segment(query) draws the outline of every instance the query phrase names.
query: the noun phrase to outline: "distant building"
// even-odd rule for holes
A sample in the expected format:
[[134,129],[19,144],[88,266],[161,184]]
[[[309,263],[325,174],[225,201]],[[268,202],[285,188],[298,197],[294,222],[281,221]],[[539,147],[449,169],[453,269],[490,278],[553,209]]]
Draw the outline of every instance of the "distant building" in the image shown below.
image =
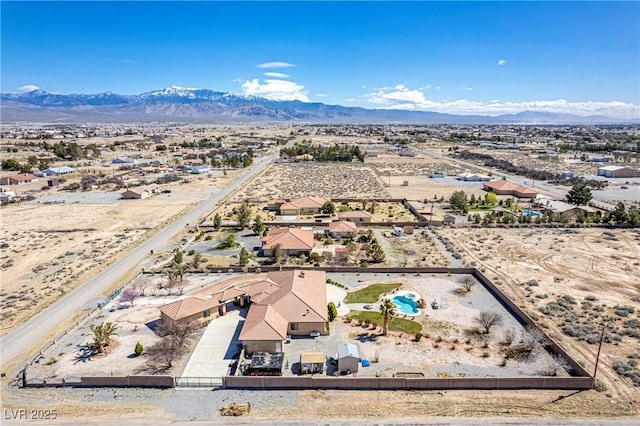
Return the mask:
[[445,176],[444,172],[440,171],[434,171],[431,175],[430,177],[433,178],[444,178]]
[[467,172],[466,172],[456,175],[456,180],[466,181],[490,181],[491,177],[490,176],[475,174]]
[[58,176],[70,174],[75,172],[76,170],[70,167],[66,166],[61,166],[63,167],[48,168],[39,173],[40,174],[44,177],[45,176]]
[[640,172],[630,167],[620,166],[616,166],[612,165],[610,166],[605,166],[598,168],[598,176],[602,176],[610,178],[619,178],[636,177],[640,177]]
[[344,220],[353,222],[357,223],[364,222],[371,222],[373,216],[370,212],[363,210],[356,210],[352,211],[338,212],[338,217],[340,220]]
[[195,166],[188,166],[187,169],[189,173],[194,174],[206,174],[211,173],[212,169],[212,167],[207,165],[199,165]]
[[155,184],[140,186],[127,189],[127,190],[122,193],[122,199],[143,199],[148,197],[159,192],[159,186]]
[[0,185],[16,185],[25,184],[34,181],[36,178],[36,176],[32,174],[15,174],[17,175],[8,176],[0,178]]
[[483,184],[483,189],[487,191],[493,192],[498,195],[510,195],[514,196],[518,198],[535,198],[538,194],[537,192],[527,187],[504,180],[496,180],[498,181],[487,182]]
[[365,150],[364,155],[365,157],[369,158],[373,158],[378,156],[378,154],[377,150]]

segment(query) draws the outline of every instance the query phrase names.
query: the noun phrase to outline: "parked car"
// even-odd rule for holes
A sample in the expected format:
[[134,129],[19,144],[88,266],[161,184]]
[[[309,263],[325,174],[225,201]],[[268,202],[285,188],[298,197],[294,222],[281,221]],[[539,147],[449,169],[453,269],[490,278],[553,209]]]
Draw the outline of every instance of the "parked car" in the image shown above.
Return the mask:
[[365,309],[370,310],[374,307],[372,305],[368,304],[363,306],[364,308]]

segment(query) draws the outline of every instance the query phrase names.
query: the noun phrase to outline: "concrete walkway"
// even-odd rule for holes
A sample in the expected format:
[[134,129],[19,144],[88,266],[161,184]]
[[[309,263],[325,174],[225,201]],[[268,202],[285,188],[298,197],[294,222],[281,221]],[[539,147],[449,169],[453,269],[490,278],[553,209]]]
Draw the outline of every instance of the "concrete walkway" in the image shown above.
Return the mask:
[[221,377],[226,375],[230,364],[235,354],[240,352],[239,341],[239,336],[246,313],[246,311],[234,310],[229,312],[224,316],[212,320],[207,327],[185,368],[182,377]]

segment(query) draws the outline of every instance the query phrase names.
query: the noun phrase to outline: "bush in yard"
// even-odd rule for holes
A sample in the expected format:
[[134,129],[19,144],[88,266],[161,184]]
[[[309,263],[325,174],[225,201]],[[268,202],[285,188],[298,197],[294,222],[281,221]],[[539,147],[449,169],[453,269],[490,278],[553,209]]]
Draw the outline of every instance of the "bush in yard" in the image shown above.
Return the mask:
[[423,334],[419,332],[417,333],[416,333],[414,337],[416,342],[419,342],[421,339],[423,335],[421,335]]
[[141,355],[143,351],[143,347],[141,343],[139,342],[137,342],[134,352],[136,356],[140,356]]

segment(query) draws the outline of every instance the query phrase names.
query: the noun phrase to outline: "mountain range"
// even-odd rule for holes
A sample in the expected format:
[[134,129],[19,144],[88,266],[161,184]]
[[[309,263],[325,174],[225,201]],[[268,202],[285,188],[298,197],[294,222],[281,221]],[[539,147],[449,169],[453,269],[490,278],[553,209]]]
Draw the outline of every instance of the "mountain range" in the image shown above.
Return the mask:
[[14,122],[128,122],[173,121],[210,123],[217,122],[286,122],[291,121],[313,123],[361,123],[382,124],[386,123],[413,124],[607,124],[630,122],[602,116],[583,116],[531,111],[494,116],[472,115],[458,115],[424,111],[414,111],[391,109],[370,109],[294,101],[277,101],[254,96],[235,94],[204,89],[194,89],[173,86],[136,95],[122,95],[109,92],[94,94],[56,94],[40,90],[23,93],[0,93],[0,121],[4,124]]

